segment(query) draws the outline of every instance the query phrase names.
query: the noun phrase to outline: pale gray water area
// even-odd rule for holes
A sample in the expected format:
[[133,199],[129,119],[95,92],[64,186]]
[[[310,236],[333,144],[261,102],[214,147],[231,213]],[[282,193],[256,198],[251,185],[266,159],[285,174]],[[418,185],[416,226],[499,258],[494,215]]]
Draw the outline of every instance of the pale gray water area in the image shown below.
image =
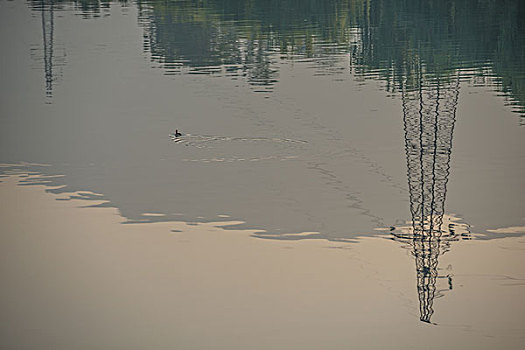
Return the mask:
[[[438,256],[467,240],[486,241],[486,250],[502,238],[520,240],[525,233],[525,54],[524,4],[520,1],[451,1],[447,2],[378,0],[364,1],[241,1],[0,1],[1,89],[0,102],[0,176],[7,178],[24,175],[16,185],[43,185],[61,201],[87,200],[87,205],[116,208],[124,225],[177,222],[198,226],[209,222],[227,231],[249,230],[251,239],[285,242],[311,239],[359,245],[364,236],[398,240],[415,258],[420,311],[414,321],[430,323],[437,275]],[[524,339],[513,336],[510,347],[524,345]],[[523,297],[523,285],[515,285],[516,295]],[[513,323],[517,330],[525,330],[524,323]]]

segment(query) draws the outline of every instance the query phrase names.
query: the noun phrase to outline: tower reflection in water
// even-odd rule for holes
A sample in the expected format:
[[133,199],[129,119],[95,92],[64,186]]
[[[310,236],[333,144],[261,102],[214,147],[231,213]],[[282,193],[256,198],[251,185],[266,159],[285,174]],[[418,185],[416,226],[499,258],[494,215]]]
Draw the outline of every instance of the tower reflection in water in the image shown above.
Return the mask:
[[52,96],[54,76],[53,68],[54,54],[53,46],[54,42],[54,1],[41,1],[40,6],[42,21],[43,48],[44,54],[44,67],[45,71],[46,93],[48,97]]
[[[449,249],[452,241],[470,238],[468,225],[459,223],[456,218],[445,214],[445,201],[449,174],[453,135],[459,91],[459,74],[455,72],[437,75],[425,72],[422,63],[417,61],[409,65],[411,72],[401,88],[405,137],[405,145],[410,202],[411,222],[405,226],[392,227],[391,232],[395,240],[405,243],[411,250],[416,263],[417,288],[421,321],[429,323],[434,312],[433,303],[435,298],[442,296],[442,291],[452,288],[452,276],[450,272],[440,275],[438,271],[438,257]],[[435,285],[441,277],[448,282],[445,288],[440,289]]]
[[63,45],[57,45],[56,38],[57,33],[55,29],[55,16],[56,11],[63,11],[66,2],[54,0],[33,1],[31,4],[33,10],[40,13],[42,32],[42,46],[33,49],[34,55],[33,57],[44,65],[45,92],[47,99],[46,103],[51,103],[56,82],[60,77],[62,73],[62,69],[66,62],[66,52]]

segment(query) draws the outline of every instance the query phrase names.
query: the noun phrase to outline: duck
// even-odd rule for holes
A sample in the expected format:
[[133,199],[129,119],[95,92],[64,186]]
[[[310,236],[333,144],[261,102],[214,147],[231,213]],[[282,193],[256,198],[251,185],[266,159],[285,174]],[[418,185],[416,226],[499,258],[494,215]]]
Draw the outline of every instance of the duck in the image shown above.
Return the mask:
[[174,135],[175,137],[179,137],[183,135],[179,132],[178,133],[178,129],[176,129]]

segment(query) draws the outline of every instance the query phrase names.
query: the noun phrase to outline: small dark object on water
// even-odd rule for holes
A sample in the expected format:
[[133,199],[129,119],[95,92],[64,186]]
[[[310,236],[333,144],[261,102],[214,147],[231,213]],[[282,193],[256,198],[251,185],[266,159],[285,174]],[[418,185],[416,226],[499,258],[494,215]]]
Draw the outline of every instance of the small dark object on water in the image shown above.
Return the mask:
[[174,137],[179,137],[183,135],[177,131],[179,130],[177,129],[176,128],[174,135],[176,136]]

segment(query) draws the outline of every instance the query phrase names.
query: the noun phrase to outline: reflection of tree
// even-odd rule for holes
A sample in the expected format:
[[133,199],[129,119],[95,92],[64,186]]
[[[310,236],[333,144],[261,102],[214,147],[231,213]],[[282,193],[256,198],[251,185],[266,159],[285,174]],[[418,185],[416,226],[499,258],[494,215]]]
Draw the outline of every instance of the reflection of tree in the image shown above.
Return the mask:
[[[97,17],[100,15],[101,9],[108,9],[113,1],[111,0],[31,0],[30,3],[33,9],[40,10],[44,7],[48,7],[52,5],[54,9],[63,10],[67,4],[67,6],[72,6],[81,13],[82,17],[87,18],[93,17]],[[118,2],[124,5],[129,1],[126,0],[119,0]]]
[[[179,72],[188,69],[190,73],[220,73],[233,76],[244,76],[250,84],[269,87],[276,82],[278,70],[276,63],[279,58],[290,58],[297,57],[333,59],[330,55],[336,53],[347,53],[347,48],[349,27],[354,20],[349,18],[350,13],[355,18],[362,6],[363,0],[296,1],[292,0],[272,1],[212,0],[204,3],[197,1],[174,2],[166,1],[139,1],[141,22],[145,29],[146,49],[151,52],[153,60],[160,62],[169,73]],[[348,8],[357,9],[349,13]]]
[[[205,0],[135,0],[139,11],[139,20],[145,30],[145,49],[151,52],[153,60],[160,62],[169,73],[181,72],[185,67],[190,73],[221,74],[235,76],[243,76],[253,85],[274,85],[278,76],[278,59],[306,58],[326,73],[346,55],[350,53],[353,71],[360,76],[385,80],[388,90],[398,90],[403,83],[405,60],[415,51],[427,66],[462,70],[464,76],[482,83],[497,87],[514,107],[516,111],[525,114],[525,20],[525,0],[450,0],[446,1],[396,0]],[[101,10],[110,7],[111,0],[55,0],[56,7],[71,3],[85,17],[98,16]],[[33,7],[38,7],[41,1],[31,0]]]
[[167,67],[201,67],[215,67],[207,73],[222,71],[216,67],[225,66],[241,75],[246,75],[252,84],[273,84],[277,76],[278,66],[272,63],[279,58],[307,58],[322,68],[331,66],[345,54],[350,54],[353,70],[359,75],[369,78],[378,78],[386,81],[388,89],[398,90],[403,82],[405,61],[414,50],[427,66],[470,71],[465,77],[498,75],[492,79],[485,79],[484,83],[497,86],[522,113],[525,100],[525,79],[523,73],[525,65],[525,25],[522,19],[525,15],[525,2],[514,0],[421,1],[417,0],[317,0],[310,1],[282,0],[247,1],[241,0],[176,1],[141,0],[139,4],[146,33],[147,48],[151,50],[152,56]]
[[400,89],[405,81],[405,70],[407,61],[415,52],[430,70],[461,70],[462,79],[470,79],[497,87],[509,99],[511,104],[517,104],[515,110],[525,114],[525,76],[523,72],[525,68],[525,2],[516,0],[474,0],[460,1],[378,0],[370,2],[368,21],[362,21],[362,45],[353,57],[354,64],[358,66],[357,73],[367,77],[376,77],[387,82],[387,88],[393,90]]
[[445,75],[428,72],[418,57],[410,60],[410,74],[401,88],[405,134],[405,147],[407,162],[407,171],[412,221],[408,227],[400,227],[392,231],[395,239],[409,244],[415,257],[418,295],[420,307],[420,319],[425,322],[430,322],[433,312],[433,302],[436,295],[436,284],[438,276],[438,256],[448,250],[451,241],[457,240],[462,236],[468,237],[468,229],[461,232],[462,227],[450,219],[445,213],[446,188],[449,174],[453,134],[459,91],[459,77],[458,73]]

